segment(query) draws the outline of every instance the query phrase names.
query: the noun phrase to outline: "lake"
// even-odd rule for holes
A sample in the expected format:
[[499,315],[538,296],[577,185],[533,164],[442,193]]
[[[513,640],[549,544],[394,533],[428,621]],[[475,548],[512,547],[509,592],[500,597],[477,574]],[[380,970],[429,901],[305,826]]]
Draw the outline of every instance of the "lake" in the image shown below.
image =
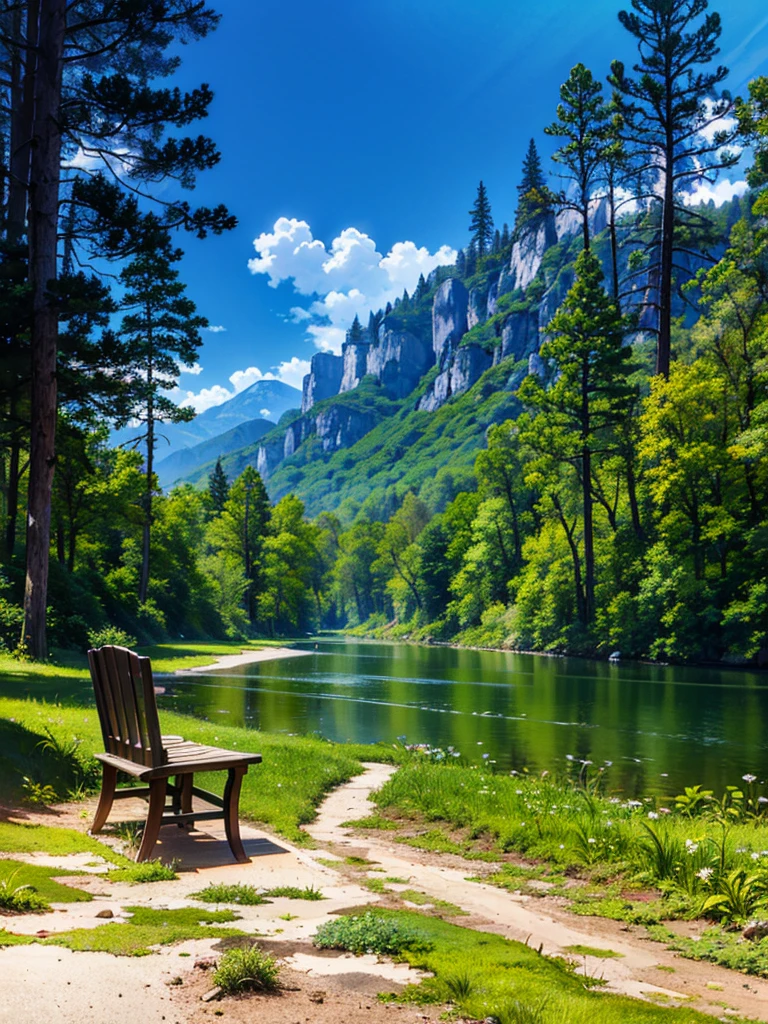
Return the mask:
[[287,733],[317,733],[334,741],[426,743],[460,751],[465,758],[479,762],[485,753],[498,769],[564,769],[568,758],[609,765],[609,784],[629,795],[652,794],[675,795],[686,784],[702,783],[719,791],[748,772],[768,777],[768,676],[739,670],[658,666],[400,644],[386,644],[339,639],[297,644],[311,651],[309,655],[208,674],[164,679],[170,691],[160,699],[160,706],[228,723]]

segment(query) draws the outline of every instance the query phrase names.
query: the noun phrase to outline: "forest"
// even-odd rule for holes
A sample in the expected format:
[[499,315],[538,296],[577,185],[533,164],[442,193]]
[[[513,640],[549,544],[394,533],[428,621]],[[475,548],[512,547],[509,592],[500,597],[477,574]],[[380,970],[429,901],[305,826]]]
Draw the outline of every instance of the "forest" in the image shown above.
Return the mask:
[[[225,458],[200,480],[163,491],[154,466],[163,426],[192,416],[168,397],[182,365],[194,363],[205,325],[179,274],[184,233],[203,238],[235,226],[227,206],[195,208],[173,195],[220,159],[213,139],[177,134],[203,117],[213,95],[207,85],[185,93],[162,84],[178,68],[177,41],[201,38],[216,27],[217,15],[206,7],[170,0],[135,20],[123,5],[77,4],[68,19],[66,3],[55,0],[45,20],[4,2],[0,292],[4,329],[0,400],[0,644],[18,657],[45,658],[53,648],[86,648],[97,636],[131,640],[297,635],[323,628],[384,636],[531,650],[681,661],[768,662],[768,77],[755,78],[742,98],[724,90],[728,70],[717,63],[720,17],[692,0],[635,0],[619,17],[635,55],[629,67],[615,60],[603,79],[579,63],[567,74],[545,135],[557,144],[549,174],[531,139],[508,224],[496,225],[483,181],[469,213],[469,239],[456,260],[386,310],[373,311],[366,329],[356,317],[347,340],[373,337],[386,317],[417,331],[430,329],[435,292],[446,278],[479,288],[556,214],[574,217],[576,233],[550,250],[532,283],[500,295],[495,314],[470,330],[463,341],[496,351],[505,319],[540,302],[548,272],[569,284],[543,329],[535,360],[498,359],[471,390],[435,413],[414,411],[434,373],[376,431],[399,442],[368,446],[365,463],[341,452],[307,472],[354,490],[354,498],[320,507],[258,475],[254,461],[232,473]],[[694,190],[740,164],[751,190],[720,206],[691,203]],[[410,476],[366,501],[377,459],[408,462]],[[483,401],[505,410],[467,457],[461,443]],[[441,446],[417,447],[411,428],[414,416],[453,424]],[[352,395],[382,410],[388,401],[366,377]],[[109,430],[131,424],[136,443],[111,447]]]

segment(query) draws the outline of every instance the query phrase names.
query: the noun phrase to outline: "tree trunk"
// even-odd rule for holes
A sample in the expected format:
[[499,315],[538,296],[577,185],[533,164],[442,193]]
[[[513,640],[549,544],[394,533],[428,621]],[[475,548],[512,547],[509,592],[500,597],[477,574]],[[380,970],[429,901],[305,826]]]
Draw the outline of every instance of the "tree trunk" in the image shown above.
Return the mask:
[[618,311],[620,312],[619,283],[618,258],[618,247],[616,227],[616,211],[614,187],[612,180],[609,187],[609,232],[611,252],[612,295]]
[[31,417],[27,523],[27,569],[24,602],[24,623],[22,639],[32,657],[39,659],[47,657],[46,614],[50,538],[51,494],[55,461],[55,435],[57,408],[57,384],[58,314],[48,286],[56,277],[61,138],[58,120],[61,95],[62,61],[66,20],[66,0],[45,0],[40,14],[35,79],[34,137],[31,159],[28,224],[29,252],[29,272],[32,296],[31,367]]
[[[9,178],[8,191],[7,240],[12,245],[19,245],[24,234],[30,176],[31,143],[35,130],[34,124],[35,110],[35,68],[37,36],[39,20],[39,0],[27,0],[26,27],[23,23],[21,8],[13,12],[11,30],[14,40],[26,42],[26,51],[20,46],[14,49],[11,56],[11,95],[12,113],[10,127]],[[61,5],[64,17],[65,5]]]
[[674,233],[674,158],[673,139],[669,130],[664,158],[666,165],[662,216],[659,296],[659,331],[658,335],[656,373],[669,378],[671,345],[671,309]]
[[13,558],[16,540],[19,497],[20,471],[20,462],[21,442],[17,435],[13,435],[11,442],[8,471],[6,499],[5,548],[5,560],[9,561]]
[[585,594],[584,609],[584,615],[585,625],[589,625],[593,620],[595,603],[594,599],[595,581],[593,519],[593,501],[591,483],[591,453],[588,447],[584,447],[582,451],[583,473],[582,485],[583,497],[584,547],[584,590]]
[[[154,434],[153,401],[150,395],[147,410],[147,430],[146,441],[147,447],[146,470],[146,488],[144,502],[144,517],[142,537],[142,562],[139,592],[139,601],[141,605],[147,601],[148,592],[150,565],[150,552],[153,490]],[[150,364],[148,375],[148,387],[152,387],[152,369]]]

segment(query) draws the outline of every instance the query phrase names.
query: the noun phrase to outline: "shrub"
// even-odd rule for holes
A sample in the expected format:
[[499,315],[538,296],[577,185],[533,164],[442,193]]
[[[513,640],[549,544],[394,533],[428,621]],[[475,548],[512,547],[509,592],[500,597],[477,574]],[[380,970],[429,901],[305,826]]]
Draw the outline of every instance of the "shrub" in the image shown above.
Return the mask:
[[252,885],[238,883],[234,884],[212,883],[202,890],[191,894],[191,898],[204,902],[215,903],[233,903],[243,905],[260,905],[268,902],[262,894]]
[[273,991],[279,987],[279,967],[274,957],[255,946],[245,949],[239,948],[228,950],[223,956],[213,976],[214,983],[219,986],[226,992],[233,993],[245,990]]
[[0,910],[16,914],[40,912],[50,909],[48,902],[33,889],[29,884],[15,885],[16,872],[13,873],[0,881]]
[[357,954],[370,953],[396,955],[419,944],[419,933],[388,917],[368,911],[359,916],[345,916],[325,923],[319,927],[313,941],[317,947],[343,949]]
[[111,625],[108,625],[99,629],[89,630],[87,634],[88,644],[90,648],[98,648],[107,645],[121,646],[133,649],[137,644],[137,639],[122,629]]

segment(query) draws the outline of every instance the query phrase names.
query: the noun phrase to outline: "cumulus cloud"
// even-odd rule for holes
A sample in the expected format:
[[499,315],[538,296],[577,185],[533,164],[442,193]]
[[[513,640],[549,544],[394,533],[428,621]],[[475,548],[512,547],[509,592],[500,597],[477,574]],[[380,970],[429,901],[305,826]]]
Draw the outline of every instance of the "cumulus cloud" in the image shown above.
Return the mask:
[[270,410],[266,408],[264,408],[259,411],[261,416],[265,418],[270,418],[272,414]]
[[203,372],[203,368],[197,361],[191,365],[178,364],[178,368],[179,374],[186,374],[196,376]]
[[438,266],[455,263],[456,251],[445,244],[433,253],[411,241],[396,242],[385,256],[380,253],[371,237],[353,227],[345,228],[328,246],[313,235],[308,222],[294,218],[280,217],[271,232],[262,233],[253,242],[257,255],[248,262],[250,273],[266,275],[271,288],[290,280],[296,293],[314,298],[308,306],[294,306],[289,313],[294,322],[306,322],[308,334],[318,349],[339,352],[347,330],[356,314],[365,319],[369,311],[383,307],[407,290],[412,293],[422,272],[425,277]]
[[703,179],[696,179],[692,184],[690,192],[685,195],[685,204],[691,206],[699,205],[713,201],[716,207],[718,207],[737,196],[741,196],[747,191],[749,186],[745,180],[730,181],[726,179],[721,179],[715,183],[711,183]]
[[215,334],[226,332],[227,328],[221,325],[209,325],[209,326],[202,329]]
[[[310,372],[310,364],[308,360],[302,360],[295,356],[289,360],[281,362],[265,373],[255,366],[235,371],[229,378],[231,390],[219,384],[204,388],[197,392],[187,391],[183,400],[179,402],[180,406],[193,408],[197,414],[223,403],[259,381],[265,380],[279,381],[301,389],[304,375]],[[261,415],[268,415],[268,410],[261,410]]]

